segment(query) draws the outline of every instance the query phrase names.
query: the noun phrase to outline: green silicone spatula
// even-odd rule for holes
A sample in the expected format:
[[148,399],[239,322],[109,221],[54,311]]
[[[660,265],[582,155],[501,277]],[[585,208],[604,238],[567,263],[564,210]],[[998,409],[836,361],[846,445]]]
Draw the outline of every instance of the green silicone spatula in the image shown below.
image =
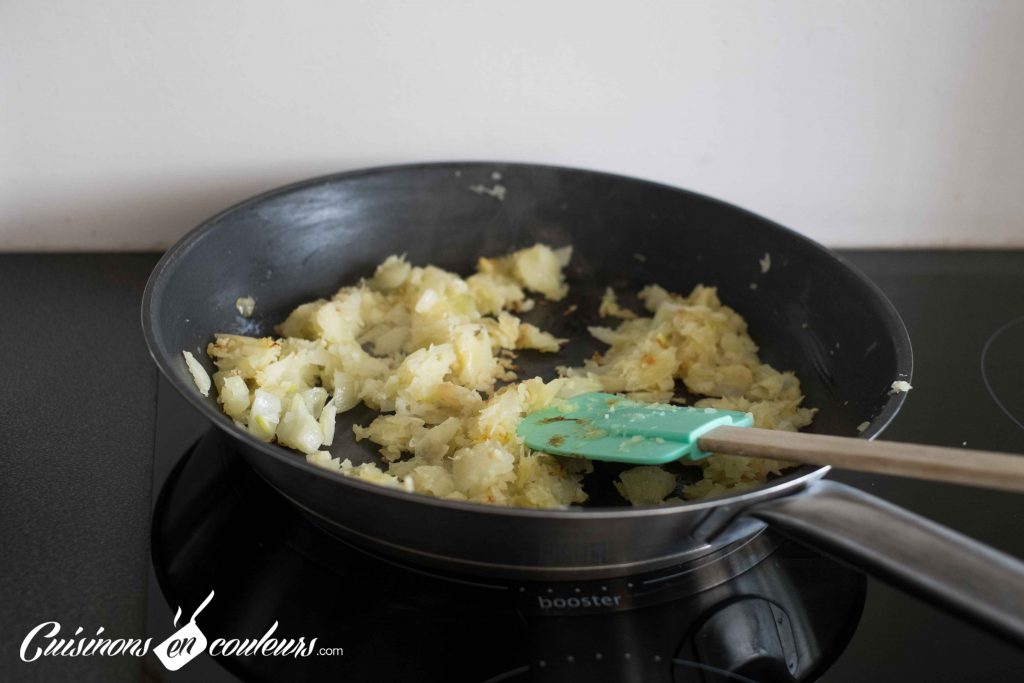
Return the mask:
[[658,465],[681,459],[697,460],[713,452],[753,457],[763,457],[817,465],[1024,492],[1024,456],[845,437],[806,434],[754,428],[751,413],[638,402],[613,394],[587,393],[524,417],[516,432],[530,448],[547,453],[638,465]]

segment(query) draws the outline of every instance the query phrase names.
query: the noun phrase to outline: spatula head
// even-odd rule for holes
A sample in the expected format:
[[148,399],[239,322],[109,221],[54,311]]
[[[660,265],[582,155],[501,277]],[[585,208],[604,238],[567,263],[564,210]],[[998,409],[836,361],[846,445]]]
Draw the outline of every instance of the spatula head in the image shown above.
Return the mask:
[[547,453],[640,465],[662,464],[682,458],[698,459],[709,454],[698,450],[697,443],[701,436],[720,426],[750,427],[754,424],[752,414],[742,412],[637,402],[618,395],[603,393],[588,393],[566,400],[560,404],[528,415],[520,423],[517,433],[530,448]]

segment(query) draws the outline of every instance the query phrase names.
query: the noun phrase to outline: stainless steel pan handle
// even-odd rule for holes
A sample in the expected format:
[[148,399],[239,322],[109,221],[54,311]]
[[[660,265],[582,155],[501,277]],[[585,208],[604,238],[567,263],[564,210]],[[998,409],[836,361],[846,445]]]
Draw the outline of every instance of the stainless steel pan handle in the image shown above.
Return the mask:
[[1024,562],[920,516],[851,487],[828,481],[810,483],[801,493],[758,503],[742,513],[763,520],[785,535],[814,546],[883,580],[906,590],[1018,645],[1024,646]]

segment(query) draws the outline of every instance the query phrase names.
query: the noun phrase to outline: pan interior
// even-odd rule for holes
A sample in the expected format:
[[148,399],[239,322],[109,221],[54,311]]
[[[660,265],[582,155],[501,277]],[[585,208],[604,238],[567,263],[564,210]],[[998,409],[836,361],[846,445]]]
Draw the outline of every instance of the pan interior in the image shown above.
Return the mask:
[[[580,277],[570,268],[570,295],[560,302],[552,302],[539,298],[533,310],[518,315],[524,320],[569,341],[558,353],[543,353],[535,351],[520,351],[516,360],[519,379],[538,377],[548,380],[556,378],[558,366],[578,366],[597,352],[603,352],[607,346],[593,338],[588,331],[588,326],[615,325],[617,321],[599,317],[597,311],[606,286],[614,286],[617,292],[623,292],[619,303],[628,304],[639,313],[645,311],[634,295],[645,284],[621,277],[612,282]],[[330,449],[335,457],[349,458],[354,462],[374,462],[386,469],[387,463],[380,455],[375,444],[367,440],[356,443],[351,440],[352,425],[366,425],[380,413],[362,405],[338,417],[337,433],[343,435]],[[585,488],[589,497],[585,507],[611,507],[627,505],[613,485],[620,472],[632,466],[618,463],[594,461],[594,471],[585,478]],[[671,463],[662,467],[678,475],[679,481],[677,495],[681,495],[683,486],[696,482],[701,476],[701,467],[692,464]],[[682,382],[676,381],[676,395],[687,399],[690,403],[702,397],[688,392]],[[473,271],[471,264],[458,272],[467,275]],[[800,468],[804,472],[812,468]]]
[[[858,424],[874,422],[864,435],[876,434],[899,405],[888,392],[892,380],[909,378],[909,343],[899,318],[873,286],[819,245],[753,214],[706,197],[643,181],[578,170],[515,164],[436,164],[392,168],[320,179],[255,198],[211,219],[170,250],[158,267],[146,293],[145,325],[154,356],[173,384],[221,426],[231,427],[213,398],[199,398],[179,354],[188,349],[212,371],[204,349],[216,331],[264,336],[298,304],[332,294],[338,288],[367,276],[389,254],[403,254],[415,265],[433,264],[468,276],[480,255],[500,255],[541,241],[556,247],[572,244],[574,252],[567,274],[571,294],[560,303],[542,301],[522,318],[571,341],[559,354],[520,353],[520,377],[554,378],[556,365],[576,365],[605,346],[588,335],[587,326],[610,323],[596,315],[605,287],[615,287],[622,303],[641,311],[634,294],[646,284],[658,284],[673,292],[688,293],[697,283],[718,286],[721,300],[745,317],[764,363],[796,371],[806,395],[805,404],[820,409],[809,432],[856,435]],[[332,454],[358,462],[381,461],[373,444],[351,440],[351,424],[367,424],[377,413],[361,406],[340,417]],[[585,484],[593,507],[623,504],[611,484],[621,467],[599,462]],[[233,304],[241,296],[253,296],[258,303],[253,318],[241,318]],[[506,191],[504,201],[472,190],[474,186],[494,187],[497,176]],[[699,468],[678,466],[685,483],[699,477]],[[300,456],[273,446],[301,464]]]

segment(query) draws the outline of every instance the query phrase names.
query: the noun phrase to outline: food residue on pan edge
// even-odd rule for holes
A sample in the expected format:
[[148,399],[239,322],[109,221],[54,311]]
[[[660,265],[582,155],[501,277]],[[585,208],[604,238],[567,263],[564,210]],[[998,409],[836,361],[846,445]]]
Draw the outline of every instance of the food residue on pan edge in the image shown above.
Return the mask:
[[503,202],[507,195],[507,187],[496,182],[493,187],[489,188],[482,184],[471,185],[468,189],[475,193],[492,197]]
[[891,385],[891,389],[890,393],[895,394],[909,392],[913,388],[911,384],[904,380],[896,380]]
[[[513,351],[556,352],[565,342],[514,315],[528,307],[527,291],[557,302],[569,292],[562,272],[572,252],[539,244],[500,258],[480,258],[476,273],[466,278],[431,266],[417,267],[394,255],[383,262],[372,277],[341,289],[330,299],[302,304],[277,329],[279,339],[220,334],[206,350],[218,368],[212,379],[222,409],[253,436],[302,451],[309,462],[344,475],[444,498],[529,507],[558,507],[586,501],[585,476],[594,467],[589,460],[531,452],[515,434],[522,416],[591,390],[622,394],[639,401],[674,401],[677,380],[692,394],[704,396],[695,406],[751,412],[757,427],[794,430],[811,423],[815,410],[803,406],[798,378],[761,362],[741,316],[719,301],[715,288],[698,285],[687,297],[650,284],[638,293],[646,314],[624,313],[612,293],[606,292],[605,311],[626,318],[612,327],[590,327],[590,334],[610,347],[577,367],[561,368],[558,378],[517,380],[512,363]],[[701,468],[702,479],[682,489],[686,498],[699,498],[755,487],[790,465],[779,461],[715,454],[692,465]],[[353,426],[356,440],[368,439],[379,447],[384,466],[336,459],[324,448],[335,442],[336,415],[363,404],[381,413],[367,426]],[[678,486],[678,475],[656,467],[639,467],[622,472],[617,487],[632,504],[663,503]]]
[[250,296],[240,297],[236,299],[235,306],[241,316],[248,318],[252,316],[254,311],[256,302],[254,298]]

